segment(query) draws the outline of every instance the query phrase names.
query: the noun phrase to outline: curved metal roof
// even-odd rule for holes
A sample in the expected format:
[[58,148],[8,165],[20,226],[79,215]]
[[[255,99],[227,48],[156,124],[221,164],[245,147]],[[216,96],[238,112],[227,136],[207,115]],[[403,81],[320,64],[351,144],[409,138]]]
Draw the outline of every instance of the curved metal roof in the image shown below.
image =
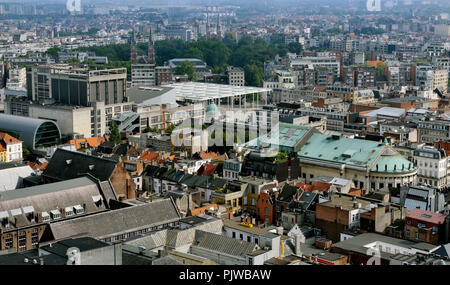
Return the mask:
[[0,114],[0,129],[3,130],[15,132],[19,134],[19,139],[23,141],[26,146],[31,149],[35,149],[35,138],[37,130],[45,123],[50,123],[55,125],[61,135],[59,127],[55,122],[48,120],[37,119],[28,117],[18,116],[12,115]]

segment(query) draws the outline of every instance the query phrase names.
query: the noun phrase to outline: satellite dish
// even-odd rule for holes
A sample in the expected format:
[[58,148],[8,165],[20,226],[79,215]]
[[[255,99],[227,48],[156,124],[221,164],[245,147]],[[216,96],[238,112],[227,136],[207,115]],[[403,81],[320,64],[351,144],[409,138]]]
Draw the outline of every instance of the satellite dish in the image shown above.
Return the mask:
[[68,11],[72,13],[75,12],[81,12],[81,0],[67,0],[66,7]]

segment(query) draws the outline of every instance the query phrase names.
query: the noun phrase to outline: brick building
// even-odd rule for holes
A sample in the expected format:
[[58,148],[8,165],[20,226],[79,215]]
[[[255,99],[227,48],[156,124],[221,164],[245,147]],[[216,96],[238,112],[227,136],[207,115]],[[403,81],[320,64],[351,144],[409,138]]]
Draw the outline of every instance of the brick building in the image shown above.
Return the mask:
[[409,212],[405,219],[405,238],[415,241],[419,241],[433,244],[437,245],[448,242],[445,237],[446,227],[448,228],[449,221],[446,215],[441,214],[423,210],[416,208]]
[[257,202],[258,216],[260,220],[269,225],[273,224],[274,220],[274,201],[268,191],[263,191],[262,193],[261,191],[259,198]]
[[322,229],[328,238],[335,242],[340,240],[340,234],[347,229],[359,229],[363,231],[383,233],[387,227],[396,221],[404,218],[407,212],[406,208],[396,205],[382,202],[377,200],[340,193],[330,195],[330,201],[316,205],[316,226]]

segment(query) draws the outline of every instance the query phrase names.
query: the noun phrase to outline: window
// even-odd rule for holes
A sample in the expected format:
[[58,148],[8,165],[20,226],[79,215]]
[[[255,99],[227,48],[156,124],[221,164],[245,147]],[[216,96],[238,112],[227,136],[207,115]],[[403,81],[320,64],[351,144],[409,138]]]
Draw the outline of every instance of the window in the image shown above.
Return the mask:
[[19,249],[24,249],[26,246],[26,232],[21,232],[19,235],[18,239]]
[[38,229],[34,229],[36,230],[32,233],[31,237],[31,241],[33,246],[38,244],[39,238],[39,236]]
[[253,258],[249,257],[248,260],[248,265],[253,265]]
[[234,232],[232,232],[232,238],[236,238],[236,233]]
[[65,216],[68,217],[73,216],[74,214],[73,207],[67,207],[65,210]]
[[5,249],[9,249],[13,247],[13,238],[11,234],[9,235],[5,238]]

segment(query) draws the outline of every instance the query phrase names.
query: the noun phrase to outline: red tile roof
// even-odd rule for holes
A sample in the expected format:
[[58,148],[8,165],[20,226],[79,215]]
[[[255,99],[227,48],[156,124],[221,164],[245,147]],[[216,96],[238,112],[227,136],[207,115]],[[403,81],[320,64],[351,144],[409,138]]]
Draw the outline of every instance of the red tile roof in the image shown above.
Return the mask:
[[2,132],[0,132],[0,151],[5,151],[7,150],[6,146],[9,144],[11,144],[20,143],[21,141],[14,137],[6,133]]
[[202,165],[197,172],[198,175],[208,176],[212,176],[217,166],[217,165],[206,163]]
[[211,210],[211,209],[215,211],[218,210],[218,205],[216,204],[209,204],[211,205],[206,205],[202,207],[196,208],[191,210],[191,214],[192,216],[196,216],[202,214],[203,214],[207,211]]
[[106,141],[107,141],[105,137],[90,137],[92,138],[74,139],[69,141],[68,144],[76,145],[77,150],[83,148],[82,144],[85,143],[87,143],[90,148],[96,148],[101,144]]
[[144,151],[140,157],[140,159],[141,159],[147,162],[157,161],[159,155],[160,154],[149,151]]
[[225,155],[221,155],[214,152],[209,152],[201,151],[199,155],[200,155],[201,158],[205,160],[210,159],[211,161],[218,160],[226,160],[226,156]]
[[423,210],[416,208],[407,214],[406,218],[427,222],[435,224],[443,224],[445,221],[446,216],[442,214]]
[[311,185],[298,182],[298,183],[295,184],[295,187],[297,187],[306,192],[312,192],[313,188],[313,186]]
[[316,190],[320,192],[328,191],[332,184],[319,181],[317,181],[312,184],[313,189],[311,190],[314,191]]

